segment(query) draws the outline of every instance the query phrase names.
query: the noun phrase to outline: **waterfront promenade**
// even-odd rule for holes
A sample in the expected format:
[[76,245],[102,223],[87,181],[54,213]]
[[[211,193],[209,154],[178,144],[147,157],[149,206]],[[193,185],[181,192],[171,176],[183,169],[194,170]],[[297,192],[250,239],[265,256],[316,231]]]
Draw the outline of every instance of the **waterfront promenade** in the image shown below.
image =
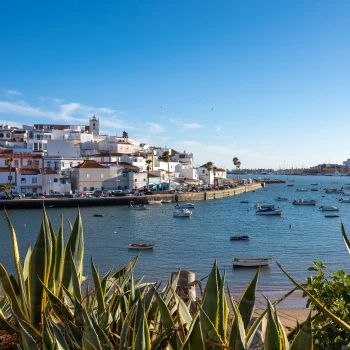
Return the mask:
[[240,186],[235,188],[224,190],[215,190],[199,192],[172,194],[160,194],[140,196],[129,196],[111,197],[89,198],[71,198],[65,197],[55,198],[33,199],[28,198],[8,200],[0,200],[0,207],[8,209],[39,209],[43,206],[59,208],[72,207],[101,206],[129,205],[132,200],[136,204],[147,204],[148,199],[158,199],[171,200],[174,202],[184,202],[215,199],[225,198],[235,196],[244,193],[257,190],[261,188],[261,183],[252,184],[252,185]]

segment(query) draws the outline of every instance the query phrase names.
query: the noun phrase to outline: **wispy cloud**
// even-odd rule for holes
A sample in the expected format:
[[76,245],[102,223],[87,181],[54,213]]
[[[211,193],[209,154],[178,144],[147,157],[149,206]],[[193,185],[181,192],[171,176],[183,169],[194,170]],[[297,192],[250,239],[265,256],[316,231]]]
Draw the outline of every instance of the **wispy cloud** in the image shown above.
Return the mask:
[[162,125],[155,123],[146,123],[147,129],[148,132],[153,133],[159,133],[164,132],[164,127]]
[[220,131],[222,128],[222,126],[217,126],[215,127],[216,131]]
[[204,126],[197,123],[193,122],[195,123],[183,124],[184,127],[192,129],[197,129],[202,127]]
[[20,92],[16,90],[11,89],[7,89],[6,91],[5,89],[5,96],[9,97],[12,96],[21,95],[21,92]]

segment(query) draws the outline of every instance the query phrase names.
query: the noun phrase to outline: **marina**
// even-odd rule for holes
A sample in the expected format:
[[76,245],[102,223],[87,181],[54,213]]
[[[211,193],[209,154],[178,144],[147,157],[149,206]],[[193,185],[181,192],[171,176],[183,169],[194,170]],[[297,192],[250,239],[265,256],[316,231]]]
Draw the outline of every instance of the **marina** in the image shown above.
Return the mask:
[[[311,274],[307,270],[313,260],[317,261],[322,260],[330,270],[347,269],[349,258],[341,236],[340,219],[325,219],[325,212],[319,210],[320,205],[339,206],[339,213],[347,231],[350,232],[350,206],[339,202],[340,195],[324,195],[324,190],[313,193],[313,199],[317,200],[317,206],[303,206],[293,205],[292,201],[286,202],[275,201],[276,197],[291,198],[296,195],[295,188],[277,183],[267,185],[268,191],[262,189],[234,196],[228,196],[219,199],[197,200],[190,219],[181,219],[173,217],[174,205],[145,205],[151,210],[142,210],[130,211],[126,210],[127,205],[117,205],[99,206],[98,212],[106,214],[102,219],[93,216],[97,211],[95,206],[80,207],[84,229],[85,251],[86,256],[93,255],[96,266],[104,273],[114,266],[118,268],[130,261],[138,252],[127,247],[132,242],[153,242],[158,248],[151,254],[141,252],[135,273],[135,277],[145,276],[146,281],[167,280],[171,272],[182,268],[195,272],[198,278],[202,278],[217,257],[220,269],[226,269],[226,277],[230,288],[242,290],[250,282],[256,272],[255,268],[232,269],[232,257],[245,258],[274,257],[298,282],[304,282],[306,276]],[[36,209],[7,210],[18,236],[18,242],[22,261],[29,241],[34,242],[39,228],[42,212]],[[288,290],[292,284],[274,263],[261,270],[259,281],[259,289]],[[64,234],[68,232],[67,218],[74,223],[78,208],[59,208],[55,206],[47,211],[55,228],[59,223],[61,213],[64,217],[65,227]],[[4,215],[0,215],[0,223],[4,228],[2,232],[9,239],[3,239],[0,249],[3,265],[12,267],[12,249],[10,237]],[[330,177],[294,176],[296,187],[308,187],[312,181],[318,182],[320,189],[330,185]],[[255,203],[275,204],[276,209],[284,210],[282,216],[255,215]],[[250,240],[229,241],[232,235],[249,236]],[[91,278],[89,259],[85,259],[84,274]],[[349,179],[345,177],[338,179],[339,187]],[[247,204],[241,204],[241,200],[248,200]],[[299,193],[298,197],[303,198],[303,193]],[[210,191],[212,199],[215,191]],[[187,199],[182,203],[193,201]],[[309,194],[305,193],[305,200]]]

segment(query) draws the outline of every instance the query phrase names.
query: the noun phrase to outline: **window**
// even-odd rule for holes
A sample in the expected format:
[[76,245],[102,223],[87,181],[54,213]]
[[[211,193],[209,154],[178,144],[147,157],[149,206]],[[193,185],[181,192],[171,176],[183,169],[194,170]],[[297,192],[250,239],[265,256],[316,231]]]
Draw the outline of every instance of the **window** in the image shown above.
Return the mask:
[[66,165],[64,164],[66,163],[62,162],[62,168]]
[[47,168],[49,168],[50,170],[51,166],[51,162],[49,160],[47,163]]
[[32,178],[32,183],[37,183],[37,178]]
[[202,173],[205,174],[205,170],[202,170]]
[[73,162],[70,162],[70,166],[72,169],[73,165]]
[[137,182],[137,179],[135,179],[135,182]]
[[89,178],[90,178],[90,174],[86,174],[86,177]]
[[13,179],[13,177],[12,176],[8,176],[8,179],[9,181]]
[[21,183],[26,183],[26,178],[21,178]]
[[146,179],[142,180],[145,181],[146,181]]
[[35,160],[34,162],[36,166],[39,166],[39,160]]
[[57,178],[56,178],[54,178],[54,182],[56,182],[57,184],[58,180]]
[[32,160],[28,160],[28,164],[27,162],[28,165],[32,165]]
[[101,174],[101,178],[104,178],[104,174]]
[[18,167],[19,163],[19,161],[17,160],[14,161],[15,167]]

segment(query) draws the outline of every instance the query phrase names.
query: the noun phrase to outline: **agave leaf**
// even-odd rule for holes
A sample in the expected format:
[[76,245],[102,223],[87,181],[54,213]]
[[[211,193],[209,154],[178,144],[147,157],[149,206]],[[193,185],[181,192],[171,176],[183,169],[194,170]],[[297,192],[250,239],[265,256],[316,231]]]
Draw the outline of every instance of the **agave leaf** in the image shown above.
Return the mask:
[[87,313],[85,309],[83,309],[84,324],[83,343],[84,345],[85,341],[86,341],[91,344],[94,348],[98,350],[102,350],[101,344],[99,340],[98,336],[93,326],[92,321]]
[[200,318],[201,328],[202,326],[203,336],[204,338],[208,338],[212,341],[218,344],[223,344],[223,342],[214,325],[211,321],[209,317],[205,312],[203,308],[199,305],[198,304]]
[[0,324],[1,328],[2,328],[9,332],[14,333],[19,333],[20,331],[21,330],[17,327],[11,322],[5,316],[2,311],[1,309],[0,311]]
[[220,274],[218,275],[217,259],[215,260],[210,274],[209,274],[208,278],[204,292],[204,299],[202,305],[202,307],[206,315],[207,315],[214,326],[217,327],[218,321],[218,312],[219,304],[218,306],[219,301],[218,278],[220,278]]
[[139,255],[139,253],[135,258],[130,261],[129,263],[119,270],[114,273],[111,277],[110,279],[113,283],[117,280],[119,279],[131,270],[133,270],[137,262]]
[[345,245],[350,255],[350,241],[347,236],[345,230],[344,224],[342,223],[341,222],[341,227],[342,235]]
[[64,265],[63,270],[62,285],[71,293],[73,288],[72,289],[71,273],[72,267],[70,262],[71,260],[70,254],[72,254],[74,262],[76,267],[77,273],[80,279],[82,278],[83,262],[84,249],[83,232],[82,222],[81,218],[80,211],[78,211],[77,217],[72,230],[68,239],[64,252]]
[[98,308],[98,313],[101,314],[105,312],[106,308],[105,302],[104,301],[104,297],[101,285],[101,281],[100,280],[99,275],[95,267],[92,256],[91,259],[91,267],[94,284],[95,288],[95,292],[97,300]]
[[287,336],[283,325],[280,320],[278,316],[277,311],[275,307],[273,307],[275,321],[278,327],[279,336],[281,344],[281,349],[284,350],[289,350],[289,344]]
[[192,317],[184,301],[179,297],[177,293],[173,291],[174,296],[177,304],[177,308],[178,312],[186,326],[189,327],[192,322]]
[[224,289],[225,275],[224,275],[220,284],[218,296],[219,300],[218,301],[218,319],[217,330],[219,334],[222,339],[225,339],[226,336],[228,319],[229,310]]
[[63,224],[63,216],[61,216],[60,225],[57,235],[55,239],[56,243],[55,248],[55,254],[54,271],[54,275],[53,277],[55,282],[54,287],[54,291],[55,295],[60,289],[63,276],[63,269],[64,245]]
[[[32,250],[30,245],[29,243],[27,253],[24,261],[23,268],[23,277],[25,282],[27,282],[29,269],[30,258]],[[27,289],[28,291],[27,287],[28,288],[26,284],[26,291]]]
[[[45,303],[46,297],[44,293],[43,285],[47,285],[47,281],[48,275],[47,271],[48,263],[47,240],[48,233],[43,219],[41,227],[35,244],[32,251],[30,260],[28,280],[30,308],[30,322],[38,331],[43,323],[42,320],[42,313]],[[43,284],[40,281],[43,281]]]
[[313,348],[312,345],[312,332],[311,323],[312,319],[311,317],[311,313],[310,311],[308,318],[307,318],[299,332],[295,338],[290,348],[290,350],[310,350]]
[[159,295],[157,291],[156,291],[154,287],[151,288],[153,288],[153,292],[155,296],[156,300],[161,316],[161,320],[165,328],[172,328],[174,327],[174,323],[169,310],[165,304],[163,300]]
[[296,281],[284,270],[280,264],[276,261],[276,263],[278,266],[287,277],[300,289],[310,298],[312,302],[316,304],[319,308],[325,314],[329,317],[341,327],[347,331],[348,332],[350,332],[350,326],[330,311],[316,298],[305,288]]
[[234,316],[233,322],[231,326],[231,331],[229,337],[229,346],[233,347],[236,350],[245,350],[246,348],[246,340],[244,324],[241,316],[235,302],[234,301],[230,292],[229,287],[228,289],[229,298],[230,300],[232,309],[234,313],[235,318]]
[[164,343],[170,336],[173,330],[171,329],[166,329],[159,334],[156,337],[152,342],[151,345],[151,350],[156,350],[161,349],[162,343]]
[[138,302],[138,307],[140,310],[139,315],[140,313],[140,317],[136,331],[136,335],[134,338],[133,345],[133,349],[136,350],[151,350],[151,344],[148,327],[145,314],[141,302]]
[[19,299],[21,299],[20,292],[20,288],[18,283],[15,277],[16,276],[10,275],[10,281],[11,283],[16,296]]
[[29,316],[29,307],[27,293],[23,271],[20,259],[19,251],[18,247],[16,234],[8,215],[5,209],[4,210],[4,211],[6,219],[10,232],[12,240],[13,247],[13,251],[15,266],[16,269],[19,282],[19,286],[21,291],[21,303],[23,307],[23,312],[28,318]]
[[259,274],[259,270],[258,270],[253,279],[246,289],[239,303],[238,308],[240,314],[242,318],[245,330],[247,331],[252,314],[254,310],[257,283]]
[[135,300],[135,288],[134,281],[133,270],[131,270],[130,282],[130,286],[129,303],[130,305],[134,305],[133,304]]
[[47,350],[54,350],[55,341],[54,341],[48,322],[47,317],[45,314],[43,318],[44,323],[43,330],[43,340],[44,348]]
[[91,318],[92,324],[97,335],[99,339],[99,341],[103,350],[109,350],[114,348],[108,337],[108,334],[105,333],[94,319],[95,318]]
[[83,333],[80,329],[80,328],[75,325],[75,324],[68,320],[67,323],[68,326],[72,337],[72,339],[81,349],[82,345]]
[[22,341],[22,345],[24,350],[35,350],[39,349],[35,341],[32,336],[28,333],[25,327],[24,328],[20,320],[18,320],[19,324],[21,337]]
[[137,304],[134,304],[128,313],[123,324],[122,329],[120,335],[120,349],[123,349],[129,346],[130,344],[127,343],[128,334],[129,334],[131,328],[131,324],[136,311]]
[[81,292],[80,281],[75,264],[72,254],[70,254],[71,258],[71,263],[72,269],[71,273],[72,279],[71,278],[73,289],[74,295],[81,304],[82,302],[82,297]]
[[206,348],[204,342],[199,315],[199,313],[197,313],[193,320],[186,338],[182,347],[181,350],[203,350]]
[[48,285],[49,289],[56,293],[55,290],[55,279],[54,281],[55,270],[56,256],[55,258],[56,252],[56,243],[57,245],[55,232],[51,221],[48,221],[47,225],[48,239],[47,244],[48,242],[49,248],[48,246],[48,251],[52,253],[47,257],[50,262],[48,269]]
[[273,308],[270,302],[268,300],[267,324],[266,328],[264,345],[264,349],[269,350],[273,349],[276,350],[282,350],[282,348],[279,333],[278,326],[276,323],[275,318],[273,312]]
[[66,341],[66,340],[60,330],[55,323],[52,322],[51,324],[52,328],[55,338],[56,345],[55,350],[65,350],[69,349],[69,347]]

